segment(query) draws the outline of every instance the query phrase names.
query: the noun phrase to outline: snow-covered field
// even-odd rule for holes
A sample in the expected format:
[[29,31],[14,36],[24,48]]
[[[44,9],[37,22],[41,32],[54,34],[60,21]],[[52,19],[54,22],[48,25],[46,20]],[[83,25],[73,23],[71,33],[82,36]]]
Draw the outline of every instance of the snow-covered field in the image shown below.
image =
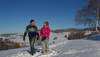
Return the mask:
[[[67,40],[62,33],[57,34],[55,33],[51,33],[50,40],[50,51],[52,51],[52,52],[46,55],[42,55],[40,54],[42,53],[38,52],[33,56],[32,56],[28,53],[29,49],[29,47],[22,48],[9,50],[4,51],[0,51],[0,57],[100,57],[100,42],[96,40],[99,40],[100,38],[100,34],[92,36],[88,38],[85,38],[81,40]],[[54,38],[57,37],[57,40],[53,40],[53,38]],[[17,41],[21,42],[19,41],[24,42],[22,40],[15,40]],[[41,47],[37,47],[35,48],[41,49]],[[56,43],[53,43],[54,42]]]

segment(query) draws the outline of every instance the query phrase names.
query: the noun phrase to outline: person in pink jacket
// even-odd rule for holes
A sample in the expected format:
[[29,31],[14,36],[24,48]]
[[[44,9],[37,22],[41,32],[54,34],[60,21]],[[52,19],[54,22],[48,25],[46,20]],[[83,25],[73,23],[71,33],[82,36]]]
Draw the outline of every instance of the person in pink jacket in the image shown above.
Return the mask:
[[42,53],[44,54],[48,52],[49,50],[48,51],[49,47],[49,43],[48,45],[50,32],[49,23],[47,22],[48,21],[44,22],[44,26],[41,28],[40,33],[41,40],[42,48]]

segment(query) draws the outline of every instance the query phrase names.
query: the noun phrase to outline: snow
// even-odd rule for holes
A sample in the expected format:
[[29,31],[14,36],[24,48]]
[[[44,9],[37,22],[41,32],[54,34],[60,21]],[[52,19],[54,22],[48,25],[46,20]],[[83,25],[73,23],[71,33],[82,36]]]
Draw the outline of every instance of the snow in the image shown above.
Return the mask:
[[85,31],[85,34],[83,35],[88,35],[92,34],[92,31]]
[[[50,48],[50,51],[53,51],[51,53],[44,55],[41,54],[41,52],[37,52],[34,56],[30,55],[28,51],[29,51],[29,47],[21,48],[17,49],[13,49],[4,51],[0,51],[0,57],[100,57],[100,42],[97,40],[100,40],[100,34],[94,35],[90,37],[82,39],[83,40],[68,40],[63,36],[65,35],[61,33],[57,34],[59,33],[51,33],[50,40],[49,42],[51,43]],[[57,40],[53,40],[54,37],[57,37]],[[38,49],[41,49],[40,45],[39,47],[35,47]],[[55,43],[53,43],[51,42],[55,41]],[[20,41],[22,41],[21,39]]]
[[56,52],[52,50],[51,51],[53,52],[45,55],[42,55],[40,52],[35,54],[34,56],[30,55],[27,51],[16,53],[18,54],[14,54],[10,57],[49,57],[57,55],[56,54]]
[[86,38],[83,39],[87,40],[91,40],[96,41],[100,41],[100,34],[96,34],[98,35],[94,35],[90,37]]

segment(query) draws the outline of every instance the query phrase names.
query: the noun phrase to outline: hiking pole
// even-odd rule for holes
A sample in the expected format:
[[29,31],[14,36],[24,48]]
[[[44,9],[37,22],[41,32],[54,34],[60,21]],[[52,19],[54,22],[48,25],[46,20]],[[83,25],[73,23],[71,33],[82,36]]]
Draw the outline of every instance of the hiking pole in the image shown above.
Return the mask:
[[24,40],[24,47],[26,47],[26,42]]
[[[26,50],[25,45],[26,47],[26,42],[24,41],[23,47],[23,51],[25,52]],[[26,54],[24,53],[21,54],[25,55]]]
[[24,40],[23,51],[26,51],[26,42]]

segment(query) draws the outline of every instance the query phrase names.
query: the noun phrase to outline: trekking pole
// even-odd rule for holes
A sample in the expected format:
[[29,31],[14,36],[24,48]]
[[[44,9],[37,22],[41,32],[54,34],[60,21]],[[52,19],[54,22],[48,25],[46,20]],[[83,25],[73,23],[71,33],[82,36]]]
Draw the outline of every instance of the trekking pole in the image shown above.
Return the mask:
[[[26,16],[25,21],[25,25],[27,25],[27,20],[29,16]],[[24,40],[24,45],[26,48],[26,42]]]
[[24,47],[26,47],[26,42],[24,40]]

